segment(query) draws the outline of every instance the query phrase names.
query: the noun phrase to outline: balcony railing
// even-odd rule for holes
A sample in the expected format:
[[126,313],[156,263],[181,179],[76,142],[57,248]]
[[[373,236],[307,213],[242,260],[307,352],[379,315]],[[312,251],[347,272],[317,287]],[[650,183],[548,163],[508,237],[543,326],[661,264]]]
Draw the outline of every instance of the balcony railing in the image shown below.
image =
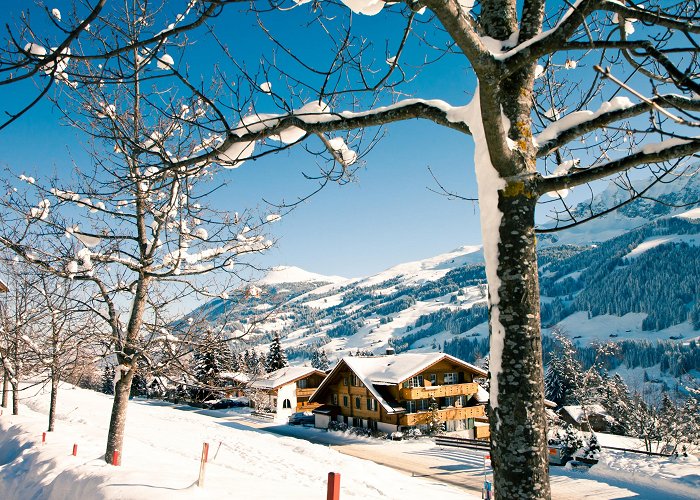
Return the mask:
[[317,388],[297,388],[296,390],[296,394],[297,398],[302,397],[309,397],[314,393]]
[[[481,417],[485,416],[484,405],[478,405],[480,406],[447,408],[438,410],[438,417],[441,421],[458,420]],[[421,412],[403,415],[400,419],[400,425],[412,426],[422,424],[428,424],[431,419],[431,411],[421,411]]]
[[402,388],[400,391],[401,399],[406,400],[427,399],[433,396],[436,398],[452,396],[477,394],[478,388],[478,383],[462,383],[460,384],[456,384],[424,387],[406,388]]

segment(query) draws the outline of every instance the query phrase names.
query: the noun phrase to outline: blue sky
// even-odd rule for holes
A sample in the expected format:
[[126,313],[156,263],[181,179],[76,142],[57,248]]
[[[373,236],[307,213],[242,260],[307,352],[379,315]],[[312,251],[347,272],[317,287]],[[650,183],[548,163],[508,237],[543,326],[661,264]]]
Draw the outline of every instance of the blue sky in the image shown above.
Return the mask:
[[[357,276],[379,271],[395,264],[443,253],[462,245],[480,242],[478,211],[471,203],[452,201],[427,190],[436,186],[429,172],[429,166],[447,187],[468,195],[476,194],[472,165],[472,147],[470,138],[430,123],[414,121],[389,126],[382,141],[366,156],[354,182],[343,186],[330,185],[270,228],[272,237],[278,241],[276,247],[257,261],[262,265],[295,265],[317,273]],[[39,178],[54,172],[66,172],[74,159],[78,165],[87,161],[81,142],[86,140],[68,127],[60,126],[58,113],[46,101],[0,134],[1,166]],[[219,173],[230,184],[214,196],[211,203],[220,209],[241,210],[258,206],[268,210],[262,199],[272,202],[291,201],[312,191],[316,185],[302,177],[302,172],[315,173],[317,167],[313,156],[298,148]],[[474,86],[473,78],[467,76],[461,57],[452,55],[422,74],[419,80],[407,86],[410,91],[420,86],[419,97],[442,98],[457,104],[466,103]],[[232,10],[216,23],[233,29],[218,29],[218,35],[238,54],[255,64],[264,55],[270,56],[253,18],[239,16]],[[268,19],[277,36],[292,40],[300,55],[309,60],[322,61],[331,53],[303,35],[315,34],[300,24],[308,19],[308,13],[300,12],[276,13]],[[371,18],[353,19],[356,32],[376,39],[379,57],[383,57],[385,33],[400,34],[399,25],[391,25],[391,17],[381,15]],[[18,85],[0,88],[0,109],[11,112],[33,95],[33,86]],[[199,40],[191,54],[197,54],[197,59],[187,58],[194,70],[209,71],[218,58],[213,42]],[[266,110],[268,96],[260,95],[256,105],[259,112]],[[66,2],[57,1],[47,7],[67,9]],[[5,10],[3,21],[9,21],[16,12]],[[414,53],[418,62],[427,52],[420,50]]]

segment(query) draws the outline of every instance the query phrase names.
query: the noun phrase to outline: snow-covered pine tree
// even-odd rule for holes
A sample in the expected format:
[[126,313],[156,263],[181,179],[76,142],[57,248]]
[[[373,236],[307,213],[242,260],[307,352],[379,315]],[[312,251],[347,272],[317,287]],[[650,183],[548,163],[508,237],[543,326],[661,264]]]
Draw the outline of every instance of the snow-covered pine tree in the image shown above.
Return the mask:
[[319,362],[319,350],[317,349],[311,353],[310,363],[312,367],[317,368],[318,368]]
[[590,460],[598,460],[601,449],[601,447],[597,440],[597,436],[593,433],[587,443],[582,452],[583,458]]
[[565,400],[565,387],[561,376],[557,368],[558,364],[554,363],[550,363],[547,367],[544,380],[545,388],[545,397],[561,406]]
[[330,367],[330,363],[326,354],[325,350],[321,349],[317,349],[312,353],[311,360],[311,366],[319,370],[323,371],[327,371]]
[[[481,388],[488,392],[490,391],[490,380],[488,374],[485,378],[478,377],[480,378],[475,378],[475,382],[477,382]],[[482,358],[478,366],[488,373],[489,371],[489,358],[488,354]]]
[[198,385],[192,392],[193,401],[200,402],[216,398],[222,395],[217,389],[223,387],[224,383],[221,377],[222,373],[232,371],[233,357],[227,342],[219,335],[208,332],[193,352],[192,365],[192,371]]
[[265,361],[265,369],[267,373],[269,373],[284,367],[288,366],[287,358],[283,348],[282,349],[280,338],[278,333],[275,333],[274,337],[270,345],[270,349]]
[[429,402],[428,408],[430,412],[430,419],[428,425],[428,431],[429,435],[439,434],[443,432],[443,423],[440,417],[439,412],[439,405],[435,397],[431,395]]
[[330,362],[328,358],[325,350],[321,349],[320,351],[319,360],[319,365],[318,369],[324,371],[328,371],[330,368]]

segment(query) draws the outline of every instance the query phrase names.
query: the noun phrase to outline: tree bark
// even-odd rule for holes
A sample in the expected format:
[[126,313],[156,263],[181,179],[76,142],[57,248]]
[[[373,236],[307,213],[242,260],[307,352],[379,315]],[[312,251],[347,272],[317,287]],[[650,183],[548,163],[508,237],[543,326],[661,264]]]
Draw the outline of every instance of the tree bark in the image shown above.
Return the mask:
[[[497,383],[497,406],[489,408],[495,497],[501,499],[550,499],[543,387],[543,372],[539,304],[539,293],[534,218],[537,195],[522,182],[509,183],[499,194],[499,207],[503,215],[500,231],[498,276],[501,282],[498,292],[499,299],[497,319],[501,326],[502,339],[493,339],[494,326],[492,322],[491,370],[499,370],[492,377],[491,384]],[[494,352],[501,351],[500,367],[494,367]]]
[[52,367],[51,372],[51,383],[50,406],[49,413],[48,432],[54,432],[56,410],[57,402],[57,398],[59,382],[59,375],[58,370],[54,367]]
[[8,408],[9,394],[9,381],[7,372],[3,369],[3,383],[2,392],[3,390],[2,397],[2,402],[1,406],[4,408]]
[[19,383],[17,382],[12,382],[11,385],[12,385],[13,393],[12,401],[13,405],[13,415],[19,415]]
[[[110,421],[105,458],[106,462],[113,465],[113,456],[115,450],[121,454],[123,450],[123,445],[124,435],[129,398],[133,378],[135,371],[130,368],[125,374],[122,370],[121,376],[115,385],[114,392],[114,398]],[[118,366],[117,369],[122,369]]]

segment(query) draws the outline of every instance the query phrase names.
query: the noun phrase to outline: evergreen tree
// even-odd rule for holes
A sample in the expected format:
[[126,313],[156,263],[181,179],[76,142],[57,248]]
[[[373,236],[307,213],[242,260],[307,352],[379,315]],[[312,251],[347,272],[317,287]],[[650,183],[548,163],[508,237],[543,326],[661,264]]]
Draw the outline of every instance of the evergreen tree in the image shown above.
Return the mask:
[[311,362],[311,366],[317,369],[326,372],[330,367],[330,363],[327,357],[325,350],[321,349],[317,349],[312,353]]
[[579,404],[576,394],[581,384],[581,376],[583,369],[581,363],[577,358],[577,350],[573,343],[566,335],[559,331],[555,330],[551,333],[554,339],[554,350],[551,354],[548,370],[551,370],[550,377],[557,377],[558,391],[559,395],[558,400],[552,400],[561,405]]
[[598,460],[601,449],[600,445],[595,434],[591,434],[591,436],[586,446],[583,450],[583,457],[590,460]]
[[265,369],[267,373],[269,373],[288,366],[288,362],[284,350],[281,345],[279,334],[276,333],[270,345],[270,349],[265,361]]
[[[488,374],[485,378],[477,378],[476,381],[485,391],[490,392],[490,379]],[[489,357],[487,354],[482,360],[479,366],[488,373],[489,371]]]
[[431,395],[429,401],[428,408],[430,412],[430,419],[428,425],[428,431],[429,435],[433,435],[442,433],[443,429],[443,423],[440,417],[439,412],[439,406],[437,401],[435,397]]
[[130,398],[137,397],[148,397],[148,387],[147,381],[140,371],[138,371],[134,376],[130,390]]
[[221,336],[208,332],[194,350],[192,361],[192,371],[198,386],[192,392],[193,399],[198,402],[220,397],[222,393],[216,389],[225,386],[220,374],[232,371],[233,357],[227,342]]
[[565,400],[565,387],[558,369],[558,364],[554,363],[550,363],[547,367],[544,380],[545,386],[545,397],[558,405],[562,405]]
[[101,392],[105,394],[112,395],[114,394],[114,386],[115,370],[113,365],[106,365],[103,371]]

